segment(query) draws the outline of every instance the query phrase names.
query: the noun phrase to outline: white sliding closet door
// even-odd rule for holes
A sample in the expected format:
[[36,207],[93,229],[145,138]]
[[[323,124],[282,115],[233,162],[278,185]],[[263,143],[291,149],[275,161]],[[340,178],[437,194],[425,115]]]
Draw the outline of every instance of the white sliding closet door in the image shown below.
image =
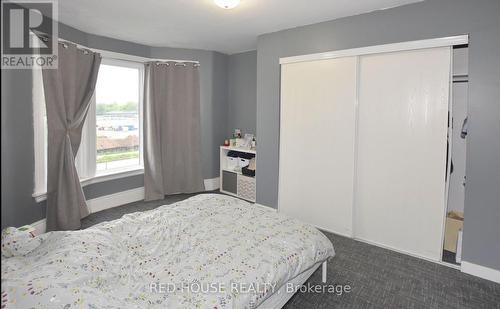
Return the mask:
[[282,65],[281,78],[280,150],[279,199],[279,211],[326,230],[346,235],[352,235],[352,216],[354,160],[355,111],[356,95],[356,57],[343,58],[286,64]]
[[450,81],[450,47],[444,47],[371,55],[360,57],[359,96],[359,110],[356,191],[354,215],[355,233],[356,238],[434,260],[440,260],[445,206],[445,188],[447,121]]

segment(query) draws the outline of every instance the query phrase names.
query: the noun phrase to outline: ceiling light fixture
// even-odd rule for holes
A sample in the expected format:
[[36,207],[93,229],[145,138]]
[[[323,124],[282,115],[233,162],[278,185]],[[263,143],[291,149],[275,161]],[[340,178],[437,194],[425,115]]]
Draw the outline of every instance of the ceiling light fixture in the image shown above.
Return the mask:
[[239,5],[240,1],[241,0],[214,0],[215,4],[220,7],[226,9],[232,9]]

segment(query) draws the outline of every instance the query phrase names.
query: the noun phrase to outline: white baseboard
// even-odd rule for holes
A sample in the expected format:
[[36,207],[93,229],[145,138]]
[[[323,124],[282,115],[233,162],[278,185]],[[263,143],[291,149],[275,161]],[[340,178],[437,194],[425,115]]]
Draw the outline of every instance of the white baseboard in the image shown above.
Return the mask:
[[31,226],[33,226],[35,230],[34,233],[35,235],[39,235],[45,233],[46,229],[46,219],[42,219],[36,222],[31,224]]
[[[140,187],[133,189],[124,191],[96,198],[87,200],[87,204],[90,214],[95,213],[107,209],[142,200],[144,200],[144,187]],[[35,235],[39,235],[46,232],[46,219],[43,219],[31,224],[35,229]]]
[[498,283],[500,283],[500,270],[498,270],[483,266],[475,264],[465,261],[462,260],[461,265],[461,271],[465,273],[479,277],[488,280]]
[[[90,214],[94,213],[115,207],[138,201],[144,200],[144,187],[140,187],[134,189],[118,192],[116,193],[87,200],[87,204]],[[206,191],[211,191],[215,190],[219,188],[219,177],[211,179],[205,179],[204,182]],[[36,236],[42,234],[46,232],[46,221],[47,220],[43,219],[31,224],[35,229]]]
[[254,203],[255,206],[260,207],[266,210],[270,211],[277,212],[277,209],[275,208],[271,208],[273,207],[267,206],[262,204]]
[[220,178],[218,177],[210,179],[205,179],[204,182],[205,187],[205,191],[213,191],[219,189],[220,185]]
[[90,213],[95,213],[107,209],[119,206],[138,201],[144,200],[144,187],[141,187],[133,189],[124,191],[96,198],[87,200],[87,205]]

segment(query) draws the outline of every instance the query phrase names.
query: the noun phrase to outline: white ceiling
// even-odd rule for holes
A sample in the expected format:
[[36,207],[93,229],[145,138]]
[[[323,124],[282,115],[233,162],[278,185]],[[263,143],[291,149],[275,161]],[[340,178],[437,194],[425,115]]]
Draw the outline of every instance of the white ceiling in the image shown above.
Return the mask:
[[420,1],[422,0],[241,0],[241,4],[235,9],[225,10],[216,6],[212,0],[59,0],[59,20],[68,25],[86,32],[152,46],[163,46],[214,50],[230,54],[255,49],[258,35],[290,28],[373,11]]

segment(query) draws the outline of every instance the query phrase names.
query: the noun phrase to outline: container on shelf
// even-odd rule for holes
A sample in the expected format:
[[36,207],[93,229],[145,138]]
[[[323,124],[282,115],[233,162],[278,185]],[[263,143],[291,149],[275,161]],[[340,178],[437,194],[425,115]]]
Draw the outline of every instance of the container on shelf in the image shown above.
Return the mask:
[[242,175],[238,175],[237,178],[237,195],[242,198],[254,202],[256,198],[256,187],[255,178]]
[[247,167],[249,164],[250,160],[248,159],[239,157],[238,167],[239,166],[241,168]]
[[243,175],[251,177],[255,177],[255,169],[249,169],[248,166],[247,167],[243,167],[242,169],[242,173]]
[[236,170],[238,168],[239,164],[239,158],[237,157],[226,157],[226,166],[228,170]]

